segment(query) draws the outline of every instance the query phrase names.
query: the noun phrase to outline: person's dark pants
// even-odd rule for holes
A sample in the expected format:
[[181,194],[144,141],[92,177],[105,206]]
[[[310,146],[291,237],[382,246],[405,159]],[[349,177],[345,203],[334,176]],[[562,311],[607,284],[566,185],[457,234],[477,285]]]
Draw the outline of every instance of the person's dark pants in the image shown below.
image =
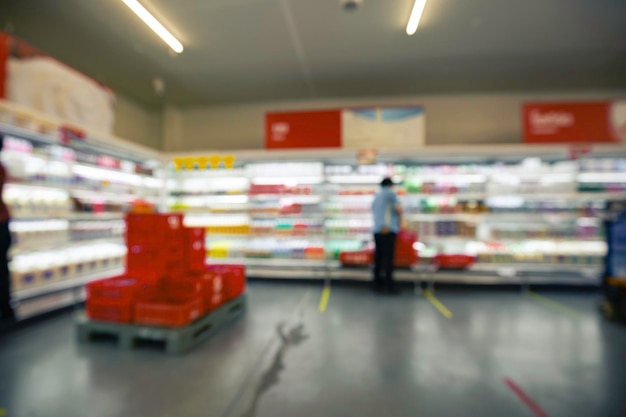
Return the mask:
[[394,266],[395,247],[396,239],[396,233],[377,233],[374,235],[376,248],[375,249],[374,272],[374,285],[376,289],[385,290],[390,290],[394,288],[393,272]]
[[11,304],[10,274],[9,269],[8,252],[11,245],[11,236],[8,222],[2,222],[0,225],[0,319],[14,319],[14,313]]

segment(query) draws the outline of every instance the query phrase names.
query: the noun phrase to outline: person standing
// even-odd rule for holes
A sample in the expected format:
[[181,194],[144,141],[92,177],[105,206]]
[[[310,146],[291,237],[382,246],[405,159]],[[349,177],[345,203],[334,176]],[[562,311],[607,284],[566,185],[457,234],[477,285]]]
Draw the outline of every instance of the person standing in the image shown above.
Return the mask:
[[[4,323],[11,322],[15,320],[14,312],[11,303],[11,290],[9,266],[8,252],[11,245],[11,236],[9,228],[10,214],[8,209],[4,201],[3,194],[4,185],[7,178],[7,173],[5,168],[0,162],[0,320]],[[0,151],[2,151],[3,143],[3,138],[0,134]]]
[[374,222],[374,226],[373,230],[375,241],[374,280],[374,289],[378,292],[393,293],[397,292],[393,278],[394,261],[396,238],[400,229],[402,210],[398,197],[393,188],[393,183],[391,178],[385,178],[381,183],[381,189],[375,196],[372,207]]

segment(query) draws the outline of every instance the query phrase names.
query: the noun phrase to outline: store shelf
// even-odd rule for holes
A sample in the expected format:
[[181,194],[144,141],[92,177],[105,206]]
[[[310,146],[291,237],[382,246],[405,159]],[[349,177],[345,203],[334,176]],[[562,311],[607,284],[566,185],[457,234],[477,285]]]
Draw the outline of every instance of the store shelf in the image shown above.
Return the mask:
[[368,211],[369,212],[340,212],[328,213],[324,216],[329,219],[372,219],[372,213]]
[[401,198],[411,197],[423,199],[428,198],[455,198],[459,200],[485,200],[491,198],[513,197],[528,200],[552,201],[559,200],[579,201],[600,200],[619,199],[626,198],[626,193],[622,192],[596,192],[556,193],[521,193],[511,190],[512,191],[472,193],[429,194],[417,193],[409,193],[398,196]]
[[74,306],[84,301],[86,297],[84,290],[77,294],[72,291],[66,291],[64,292],[50,294],[45,297],[34,299],[32,299],[22,303],[16,307],[15,312],[18,321],[22,321],[41,315],[53,312],[65,308]]
[[35,141],[38,142],[48,144],[57,144],[59,139],[51,135],[42,134],[28,129],[13,125],[2,122],[0,122],[0,132],[1,132],[7,135],[14,136]]
[[583,276],[592,277],[597,277],[602,273],[603,269],[602,265],[566,264],[536,264],[514,263],[504,263],[500,264],[496,263],[478,263],[470,268],[471,271],[490,272],[503,276],[519,273],[535,273],[539,272],[543,273],[566,274],[576,273]]
[[118,237],[116,238],[101,238],[89,240],[84,240],[60,242],[47,242],[41,245],[25,247],[10,251],[11,257],[15,257],[26,253],[43,252],[52,252],[69,249],[83,247],[86,245],[103,244],[110,244],[108,243],[124,245],[124,237]]
[[573,213],[546,213],[539,212],[535,213],[446,213],[405,213],[406,220],[415,221],[445,221],[450,220],[474,222],[484,221],[488,220],[493,221],[532,221],[543,222],[566,221],[574,221],[580,218],[596,218]]
[[[626,198],[626,192],[577,192],[581,184],[576,178],[591,181],[592,174],[580,177],[583,162],[569,161],[566,156],[548,158],[538,164],[524,160],[523,152],[519,151],[514,157],[505,157],[501,160],[464,161],[434,165],[432,157],[427,164],[416,155],[410,162],[401,154],[393,156],[402,163],[395,165],[388,160],[376,166],[360,167],[330,155],[321,158],[311,174],[319,172],[319,164],[323,164],[324,182],[313,188],[307,187],[309,195],[277,192],[270,186],[282,184],[284,191],[302,182],[294,177],[306,176],[309,183],[315,183],[316,176],[303,173],[302,168],[306,163],[288,160],[247,165],[243,172],[251,185],[248,204],[240,206],[248,212],[249,226],[262,225],[263,220],[293,221],[317,218],[323,219],[323,232],[308,234],[288,234],[272,228],[274,222],[268,222],[269,230],[244,236],[216,235],[210,234],[206,241],[233,240],[229,253],[233,255],[274,253],[262,241],[281,240],[274,244],[286,250],[301,244],[298,240],[322,240],[327,250],[364,248],[372,240],[370,204],[383,176],[392,175],[396,182],[406,179],[405,187],[397,186],[406,218],[422,232],[421,241],[428,244],[428,252],[437,253],[437,248],[452,250],[455,243],[460,251],[484,253],[501,245],[515,254],[525,249],[534,254],[548,248],[551,254],[567,255],[577,253],[562,260],[582,259],[601,256],[603,242],[601,220],[604,200]],[[435,274],[437,280],[455,282],[510,283],[525,281],[587,283],[597,281],[598,271],[597,265],[526,265],[518,262],[529,258],[510,256],[513,264],[481,264],[468,272],[440,271]],[[307,277],[368,280],[370,272],[340,268],[337,263],[314,261],[313,266],[300,259],[271,259],[237,258],[229,261],[247,264],[252,274],[275,278]],[[278,213],[282,205],[307,202],[321,205],[310,208],[323,212],[291,215]],[[426,222],[466,222],[457,231],[461,236],[439,236],[435,234],[456,230]],[[412,281],[418,271],[398,271],[398,276]],[[207,210],[216,206],[214,201],[199,199],[195,203],[206,205]],[[608,182],[613,179],[612,173],[603,172],[598,178]],[[420,188],[415,179],[429,180],[425,187]],[[185,185],[178,185],[176,191],[191,190]],[[276,212],[254,212],[258,209],[275,209]],[[508,257],[485,257],[503,262]],[[601,161],[602,166],[622,166]],[[271,158],[264,153],[261,159],[268,162]],[[577,234],[594,237],[578,239]],[[227,248],[231,243],[216,244]],[[529,237],[533,234],[550,237]],[[454,209],[457,213],[444,213]],[[455,188],[446,185],[457,183]],[[203,176],[198,172],[197,181]]]
[[286,200],[290,200],[295,203],[302,204],[316,204],[322,201],[323,196],[318,194],[293,194],[285,193],[281,194],[275,193],[277,194],[250,194],[249,196],[251,201],[265,201]]
[[326,233],[326,238],[329,240],[350,240],[354,239],[359,240],[373,240],[373,235],[371,232],[355,233],[331,233]]
[[566,193],[539,193],[535,194],[523,193],[517,193],[514,191],[506,192],[490,193],[486,194],[486,198],[501,197],[519,197],[526,200],[555,201],[559,200],[580,201],[604,200],[619,199],[626,198],[626,193],[620,192],[588,192]]
[[[109,236],[119,234],[123,229],[124,212],[93,213],[72,211],[72,197],[107,203],[115,202],[128,203],[139,198],[157,203],[161,199],[158,195],[164,184],[160,177],[160,154],[143,147],[124,142],[112,137],[90,136],[79,142],[61,143],[58,132],[42,134],[23,128],[0,123],[0,133],[5,134],[5,150],[3,160],[11,181],[5,184],[5,199],[13,214],[12,231],[17,234],[16,244],[10,251],[12,271],[18,275],[26,271],[43,269],[56,272],[56,263],[86,262],[85,268],[108,265],[107,260],[119,260],[125,251],[123,237],[100,238],[95,236]],[[73,278],[13,292],[13,298],[17,301],[16,315],[21,319],[27,318],[73,304],[82,300],[83,286],[93,280],[121,273],[121,268],[111,268]],[[85,201],[80,201],[88,209],[99,209]],[[96,221],[111,221],[110,225],[105,223],[87,224]],[[58,229],[56,223],[68,225]],[[91,259],[100,255],[102,259]],[[124,204],[112,204],[119,207]]]
[[78,287],[83,286],[92,281],[108,277],[122,274],[124,272],[124,268],[112,268],[79,277],[29,289],[17,291],[12,294],[13,299],[18,302],[47,295],[56,292],[60,292]]
[[498,243],[507,244],[532,241],[535,242],[545,242],[568,243],[596,242],[601,243],[605,242],[602,237],[594,237],[590,238],[576,237],[575,236],[562,238],[552,237],[525,237],[517,239],[509,238],[498,238],[480,239],[476,237],[450,236],[419,236],[419,240],[425,242],[471,242],[492,243],[496,244]]
[[85,291],[83,287],[90,282],[123,273],[124,268],[115,268],[101,271],[76,278],[26,290],[16,291],[12,296],[17,305],[15,310],[18,320],[22,321],[39,315],[44,314],[75,305],[85,300]]
[[477,193],[434,193],[430,194],[420,193],[408,193],[399,196],[401,200],[404,198],[416,198],[423,199],[432,198],[436,199],[441,198],[453,198],[461,200],[482,200],[486,198],[487,194],[483,192]]
[[29,222],[44,221],[55,220],[82,221],[87,221],[100,220],[104,221],[109,220],[123,220],[127,213],[119,212],[105,212],[103,213],[72,213],[65,215],[35,216],[37,217],[13,217],[10,222]]
[[[472,284],[489,285],[523,285],[527,284],[560,285],[590,285],[595,286],[600,284],[601,271],[596,269],[580,274],[568,268],[547,270],[520,269],[516,275],[498,273],[492,270],[485,270],[481,268],[457,271],[433,271],[423,267],[417,267],[413,270],[401,269],[394,271],[394,278],[399,282],[420,282]],[[373,273],[367,268],[342,268],[344,269],[331,270],[327,276],[332,279],[346,279],[362,281],[370,281]]]
[[322,213],[300,214],[284,214],[276,213],[272,214],[268,213],[264,214],[260,213],[252,213],[249,215],[252,220],[266,220],[289,221],[291,222],[299,220],[321,220],[327,217]]
[[34,192],[55,192],[59,194],[68,195],[69,197],[69,185],[65,184],[49,184],[29,183],[13,182],[9,182],[5,184],[5,189],[9,190],[12,188],[31,191]]
[[103,201],[110,202],[129,203],[139,199],[155,202],[159,198],[156,196],[144,196],[139,194],[117,193],[118,192],[103,191],[80,189],[72,189],[70,192],[72,196],[81,199],[92,201]]
[[252,240],[257,240],[261,239],[268,240],[266,239],[289,240],[296,240],[319,239],[323,239],[327,236],[322,233],[298,234],[291,234],[271,233],[266,234],[251,234],[245,238]]
[[254,236],[252,236],[247,234],[235,234],[207,233],[206,235],[206,239],[207,241],[218,240],[218,239],[223,240],[245,240],[249,239]]
[[225,264],[242,264],[248,267],[261,268],[331,268],[340,266],[337,261],[320,260],[300,259],[278,258],[208,258],[206,263]]

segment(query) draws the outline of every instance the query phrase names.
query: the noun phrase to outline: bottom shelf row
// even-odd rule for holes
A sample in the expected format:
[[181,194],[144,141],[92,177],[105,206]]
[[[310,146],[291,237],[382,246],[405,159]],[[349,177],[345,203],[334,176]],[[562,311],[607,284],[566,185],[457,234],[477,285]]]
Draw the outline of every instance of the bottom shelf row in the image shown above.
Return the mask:
[[[395,279],[400,282],[415,282],[481,284],[501,284],[520,285],[543,284],[584,285],[599,285],[602,269],[599,265],[577,266],[538,264],[531,265],[517,264],[476,264],[469,269],[458,271],[435,270],[430,264],[422,263],[410,268],[400,269],[395,272]],[[85,299],[84,286],[91,281],[120,274],[124,269],[120,266],[104,269],[81,276],[16,291],[13,295],[18,319],[21,320],[80,303]],[[271,260],[247,259],[211,259],[212,263],[220,263],[245,264],[248,269],[247,275],[252,278],[332,280],[347,280],[366,281],[371,280],[371,272],[368,267],[358,268],[341,268],[337,261],[326,262],[278,259]]]

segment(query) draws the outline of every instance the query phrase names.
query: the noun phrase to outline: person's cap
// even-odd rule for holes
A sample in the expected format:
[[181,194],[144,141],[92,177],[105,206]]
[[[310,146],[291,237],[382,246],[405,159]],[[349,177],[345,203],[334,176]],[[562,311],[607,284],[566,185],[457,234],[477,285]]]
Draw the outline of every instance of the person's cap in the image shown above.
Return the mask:
[[383,179],[381,183],[381,186],[384,187],[389,187],[394,185],[394,184],[391,178],[387,177],[388,178]]

